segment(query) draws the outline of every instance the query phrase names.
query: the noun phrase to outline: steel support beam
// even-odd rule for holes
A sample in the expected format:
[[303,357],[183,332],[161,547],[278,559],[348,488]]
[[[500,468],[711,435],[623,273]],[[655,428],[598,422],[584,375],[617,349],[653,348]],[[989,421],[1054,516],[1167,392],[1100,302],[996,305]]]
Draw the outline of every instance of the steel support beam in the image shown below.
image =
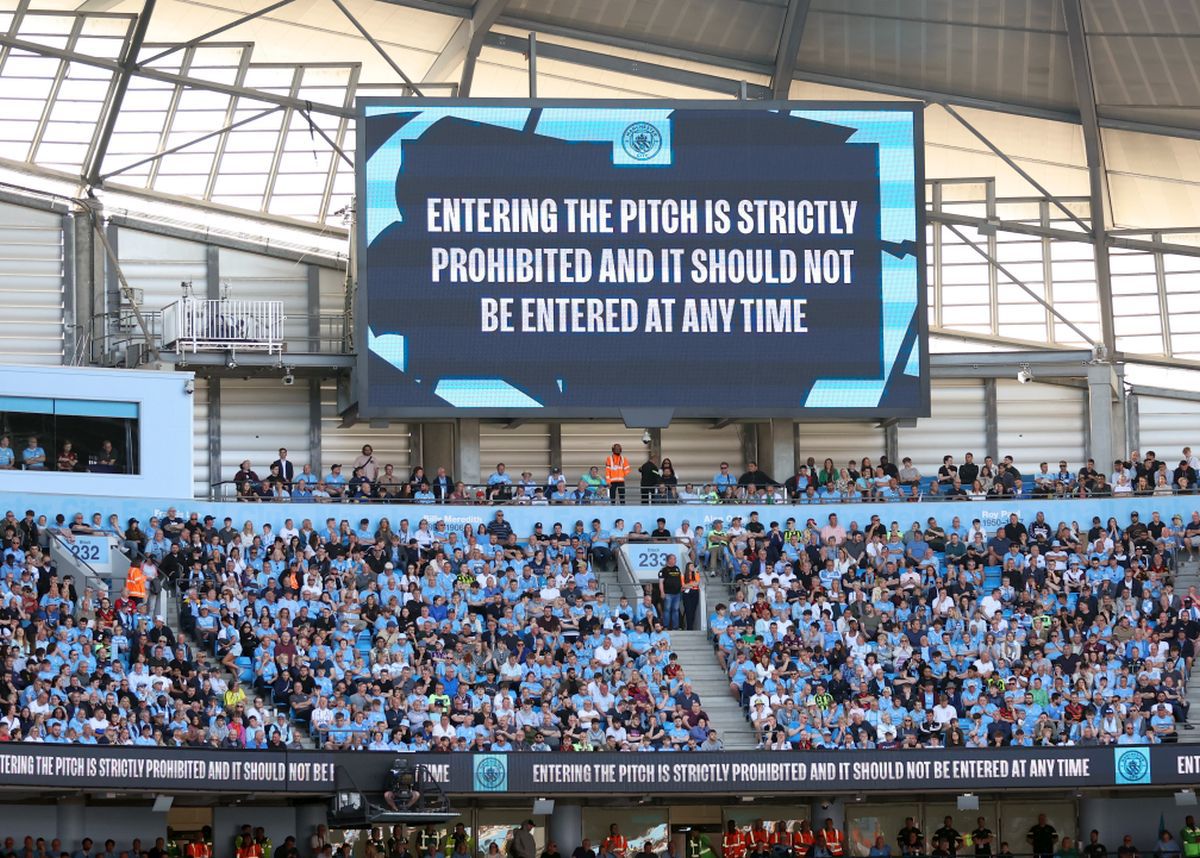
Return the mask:
[[101,177],[100,170],[116,124],[126,92],[137,67],[137,60],[145,38],[157,0],[144,0],[144,4],[122,54],[119,72],[111,85],[105,107],[101,129],[88,154],[88,158],[84,166],[83,177],[87,185],[92,186],[99,184]]
[[[171,84],[180,84],[193,89],[216,92],[260,102],[298,109],[308,109],[319,113],[355,119],[354,109],[295,98],[269,91],[228,84],[150,68],[141,68],[135,73],[140,77]],[[54,57],[87,66],[121,72],[121,62],[111,59],[83,54],[78,51],[55,47],[0,34],[0,45],[39,56]]]
[[143,67],[151,64],[160,59],[178,51],[193,47],[216,36],[268,14],[292,3],[295,0],[276,0],[278,1],[258,10],[239,17],[233,21],[215,28],[184,42],[179,43],[155,54],[136,65],[139,70]]
[[339,145],[322,129],[313,121],[309,112],[301,109],[300,114],[307,122],[311,130],[321,137],[346,164],[353,169],[354,165],[353,161]]
[[[497,24],[522,31],[533,31],[589,43],[599,48],[613,47],[709,65],[738,72],[770,77],[772,65],[723,56],[715,55],[633,38],[598,33],[536,21],[514,15],[501,15]],[[823,85],[853,89],[930,102],[942,103],[1076,124],[1081,121],[1078,113],[1023,104],[1009,103],[948,92],[797,69],[794,79]],[[1114,118],[1100,118],[1100,127],[1200,140],[1200,128],[1179,127]],[[469,9],[436,0],[388,0],[394,4],[459,18],[469,17]]]
[[1068,48],[1076,97],[1083,133],[1090,185],[1090,217],[1093,239],[1102,339],[1106,357],[1111,357],[1116,352],[1111,273],[1106,231],[1106,202],[1107,172],[1097,111],[1093,78],[1082,10],[1081,0],[1061,0],[1066,24]]
[[[692,71],[548,42],[538,39],[538,59],[547,59],[671,83],[692,88],[719,93],[737,98],[742,88],[742,81]],[[527,38],[489,32],[483,40],[483,45],[524,55],[528,46]],[[758,100],[771,98],[771,88],[752,84],[746,86],[747,97]]]
[[774,68],[771,79],[771,86],[773,98],[780,100],[788,98],[809,11],[811,0],[789,0],[785,14],[775,58]]
[[224,134],[244,125],[257,121],[283,108],[275,106],[249,117],[227,125],[196,138],[157,153],[104,174],[99,177],[100,182],[145,164],[157,161],[164,157],[205,141],[219,135]]
[[1092,346],[1097,344],[1073,322],[1026,285],[1012,273],[990,253],[979,247],[959,229],[953,225],[947,223],[947,228],[987,261],[997,271],[1005,276],[1008,280],[1021,289]]
[[355,17],[341,0],[331,0],[334,4],[379,55],[413,92],[416,96],[425,96],[420,87],[411,79],[371,34],[367,28]]
[[1065,206],[1062,202],[998,147],[993,143],[980,131],[960,114],[949,103],[942,103],[942,107],[947,112],[1008,166],[1016,172],[1031,185],[1045,198],[1054,204],[1071,220],[1086,232],[1090,232],[1090,228],[1073,212]]
[[[1090,230],[1084,233],[1019,221],[1001,221],[989,223],[986,218],[927,209],[926,217],[929,222],[967,226],[972,228],[991,227],[1000,231],[1067,241],[1090,243],[1095,239]],[[1152,253],[1159,252],[1195,257],[1200,256],[1200,247],[1165,242],[1160,239],[1149,240],[1114,237],[1110,233],[1108,241],[1109,246]],[[1011,198],[1004,198],[998,202],[1011,202]]]
[[1129,395],[1131,399],[1141,396],[1170,399],[1181,401],[1200,402],[1200,391],[1162,388],[1142,385],[1131,385],[1129,389]]
[[469,16],[461,21],[423,78],[424,83],[443,82],[449,80],[451,73],[461,65],[462,69],[458,93],[460,97],[469,97],[478,56],[484,44],[484,39],[507,5],[507,0],[476,0]]

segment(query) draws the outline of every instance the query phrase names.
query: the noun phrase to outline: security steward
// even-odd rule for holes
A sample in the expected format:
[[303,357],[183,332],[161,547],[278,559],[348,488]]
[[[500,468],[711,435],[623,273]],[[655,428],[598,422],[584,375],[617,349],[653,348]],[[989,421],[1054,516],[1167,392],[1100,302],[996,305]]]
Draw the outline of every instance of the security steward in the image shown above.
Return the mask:
[[630,464],[627,458],[622,455],[622,448],[620,444],[613,444],[610,455],[605,458],[605,476],[609,489],[609,498],[612,503],[625,503],[625,495],[626,481],[631,470]]
[[727,821],[727,828],[722,840],[722,858],[745,858],[747,845],[747,835],[738,828],[736,823],[733,819]]

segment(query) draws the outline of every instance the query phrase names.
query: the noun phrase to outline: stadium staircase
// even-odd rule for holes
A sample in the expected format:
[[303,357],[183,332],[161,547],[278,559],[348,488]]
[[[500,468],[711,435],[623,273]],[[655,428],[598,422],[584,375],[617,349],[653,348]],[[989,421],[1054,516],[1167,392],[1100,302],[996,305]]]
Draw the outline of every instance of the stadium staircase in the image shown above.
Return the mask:
[[[729,681],[717,660],[712,642],[707,631],[703,629],[695,631],[671,631],[672,649],[678,656],[685,675],[701,699],[704,711],[709,714],[711,726],[717,729],[726,750],[742,750],[756,748],[757,738],[737,700],[730,692]],[[633,605],[640,601],[643,594],[641,588],[626,576],[618,574],[615,567],[611,570],[597,568],[597,580],[609,603],[615,605],[623,594]],[[708,614],[718,601],[728,601],[729,590],[725,584],[706,575],[702,577]],[[706,616],[698,619],[701,625],[706,625]]]
[[717,660],[711,640],[706,630],[671,632],[672,650],[677,654],[685,675],[701,699],[704,711],[709,715],[711,726],[717,730],[726,750],[744,750],[756,748],[757,738],[738,701],[731,693],[729,680]]
[[[1200,561],[1189,560],[1183,557],[1176,564],[1175,591],[1182,596],[1187,594],[1190,588],[1195,587],[1200,591]],[[1186,698],[1189,705],[1189,721],[1193,718],[1200,718],[1200,678],[1194,671],[1187,684]],[[1192,729],[1180,729],[1178,733],[1180,743],[1200,744],[1200,730]]]

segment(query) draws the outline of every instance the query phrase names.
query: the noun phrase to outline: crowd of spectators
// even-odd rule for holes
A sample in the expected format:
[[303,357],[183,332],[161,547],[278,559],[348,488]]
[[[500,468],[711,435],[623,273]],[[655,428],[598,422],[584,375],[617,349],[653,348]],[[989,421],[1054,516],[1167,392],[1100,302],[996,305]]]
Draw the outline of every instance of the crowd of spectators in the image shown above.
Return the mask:
[[[986,531],[978,518],[883,523],[877,513],[844,523],[834,514],[763,522],[758,511],[702,526],[572,520],[516,534],[499,505],[487,523],[453,529],[435,518],[290,519],[218,520],[199,511],[121,522],[113,515],[9,513],[2,524],[0,640],[13,669],[0,679],[0,741],[262,748],[293,746],[307,734],[325,748],[403,751],[694,750],[724,747],[672,649],[670,632],[681,624],[679,588],[662,586],[633,601],[606,595],[596,576],[622,541],[670,537],[688,545],[677,561],[681,579],[706,570],[735,594],[707,620],[717,656],[764,747],[777,749],[1171,742],[1187,723],[1186,685],[1200,628],[1200,594],[1175,592],[1172,570],[1179,555],[1200,552],[1200,516],[1085,522],[1038,514]],[[135,559],[137,590],[101,595],[59,578],[46,550],[51,530],[63,536],[111,532]],[[159,612],[164,589],[178,597],[178,617]],[[1086,512],[1084,502],[1052,511]]]
[[987,455],[980,464],[970,451],[960,464],[947,454],[935,473],[923,474],[907,456],[897,465],[887,457],[852,459],[840,467],[828,456],[820,464],[811,455],[787,478],[778,482],[751,460],[740,474],[722,461],[709,482],[681,482],[670,459],[650,452],[640,467],[634,468],[617,444],[603,461],[573,479],[555,466],[542,478],[527,470],[516,475],[500,462],[480,485],[455,480],[443,466],[428,474],[419,464],[402,476],[392,464],[380,465],[370,444],[347,466],[335,462],[326,474],[315,474],[309,464],[296,469],[283,448],[264,478],[246,459],[230,482],[239,501],[460,503],[559,505],[623,503],[630,499],[644,503],[834,503],[879,501],[958,500],[980,501],[1021,498],[1111,497],[1125,495],[1158,496],[1197,491],[1200,459],[1186,446],[1174,468],[1148,450],[1144,456],[1134,449],[1128,459],[1115,460],[1107,474],[1091,458],[1076,470],[1065,458],[1056,464],[1042,462],[1030,473],[1023,473],[1010,455],[998,461]]
[[[265,748],[293,745],[301,728],[327,748],[405,751],[694,747],[720,745],[671,648],[669,633],[655,605],[608,599],[597,583],[595,561],[605,559],[606,532],[538,528],[518,539],[500,509],[488,526],[451,533],[442,522],[341,521],[235,523],[193,513],[185,520],[173,509],[142,526],[133,520],[121,534],[147,590],[102,597],[59,581],[45,547],[49,531],[92,534],[107,529],[101,515],[55,516],[53,525],[30,510],[19,521],[11,511],[5,521],[5,575],[11,583],[0,611],[13,670],[0,680],[0,741]],[[149,612],[151,595],[163,587],[181,595],[178,624]],[[197,653],[209,655],[255,690],[254,696]]]
[[1181,551],[1194,555],[1200,542],[1200,513],[1164,521],[1156,511],[1144,522],[1135,511],[1128,520],[1051,521],[1040,511],[1027,525],[1014,514],[994,532],[985,531],[978,519],[884,524],[877,514],[843,525],[833,513],[823,521],[758,523],[756,513],[731,536],[718,521],[709,532],[710,553],[729,565],[738,591],[729,605],[719,605],[709,623],[732,687],[761,738],[761,746],[775,749],[1100,744],[1140,744],[1177,741],[1177,728],[1187,725],[1186,685],[1200,632],[1200,593],[1175,591],[1172,568]]
[[30,435],[25,440],[25,446],[18,451],[14,449],[10,435],[0,435],[0,471],[12,470],[69,472],[85,470],[101,473],[114,473],[120,471],[120,461],[111,441],[103,440],[93,453],[80,460],[79,452],[71,440],[65,440],[60,443],[56,457],[52,460],[48,457],[38,435]]

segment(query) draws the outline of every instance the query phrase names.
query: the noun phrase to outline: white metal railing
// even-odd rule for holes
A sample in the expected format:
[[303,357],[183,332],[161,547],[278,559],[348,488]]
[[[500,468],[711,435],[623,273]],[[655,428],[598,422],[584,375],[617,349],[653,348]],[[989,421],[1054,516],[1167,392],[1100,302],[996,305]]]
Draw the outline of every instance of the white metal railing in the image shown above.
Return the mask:
[[186,297],[165,307],[163,311],[163,331],[164,345],[178,353],[228,349],[262,351],[269,353],[281,353],[283,348],[283,332],[284,318],[282,301],[224,299],[220,300]]

